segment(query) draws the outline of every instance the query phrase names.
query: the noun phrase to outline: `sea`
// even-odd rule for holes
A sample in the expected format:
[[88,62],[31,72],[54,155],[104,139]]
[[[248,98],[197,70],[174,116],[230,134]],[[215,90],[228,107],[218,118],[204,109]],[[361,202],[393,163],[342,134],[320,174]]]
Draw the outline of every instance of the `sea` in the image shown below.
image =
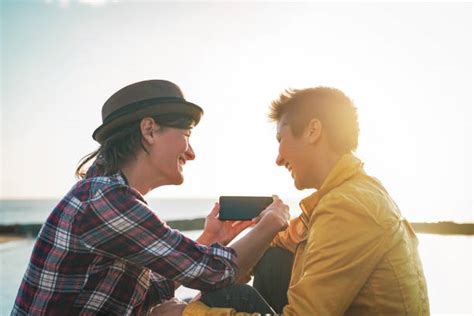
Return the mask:
[[[473,282],[474,236],[450,235],[418,234],[420,254],[427,279],[431,313],[433,315],[474,315]],[[0,244],[0,316],[10,314],[20,283],[27,266],[35,239],[23,239]],[[0,225],[17,224],[32,224],[44,222],[59,200],[0,200]],[[215,200],[211,199],[149,199],[149,205],[163,220],[188,219],[197,218],[206,216],[212,208]],[[192,297],[198,292],[181,286],[176,292],[176,296],[183,299]],[[296,200],[289,203],[292,215],[297,215],[299,211]],[[197,238],[201,231],[185,231],[184,234],[192,238]]]

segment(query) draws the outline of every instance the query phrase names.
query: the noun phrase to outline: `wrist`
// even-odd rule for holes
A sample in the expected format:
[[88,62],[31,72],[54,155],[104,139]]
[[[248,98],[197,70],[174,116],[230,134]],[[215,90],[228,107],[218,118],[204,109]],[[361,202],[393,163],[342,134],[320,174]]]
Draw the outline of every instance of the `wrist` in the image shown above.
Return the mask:
[[262,229],[266,229],[267,230],[271,233],[275,234],[282,230],[286,227],[286,223],[282,222],[278,217],[268,214],[262,218],[256,226],[257,227],[262,227]]
[[213,234],[206,231],[203,231],[203,232],[198,238],[196,241],[197,242],[204,245],[208,245],[207,246],[211,244],[215,241],[215,237]]

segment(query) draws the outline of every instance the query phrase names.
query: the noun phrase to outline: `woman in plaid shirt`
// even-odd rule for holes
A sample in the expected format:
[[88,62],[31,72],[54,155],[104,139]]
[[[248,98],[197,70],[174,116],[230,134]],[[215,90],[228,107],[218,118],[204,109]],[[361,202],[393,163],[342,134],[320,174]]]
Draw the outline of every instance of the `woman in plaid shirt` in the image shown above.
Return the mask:
[[[185,100],[179,87],[169,81],[159,80],[147,80],[130,85],[118,91],[107,100],[102,109],[103,124],[93,132],[93,138],[100,143],[99,149],[84,158],[76,172],[80,179],[54,209],[41,229],[16,299],[11,315],[141,315],[150,313],[152,307],[172,298],[176,287],[180,284],[204,291],[212,291],[226,286],[244,277],[259,258],[256,254],[264,251],[276,233],[286,227],[289,216],[288,207],[278,198],[253,222],[222,222],[217,219],[219,204],[215,206],[207,218],[203,234],[195,241],[170,228],[149,207],[143,196],[153,189],[165,185],[180,185],[183,181],[183,167],[187,161],[196,158],[189,141],[192,127],[198,124],[203,112],[200,107]],[[223,246],[252,223],[256,226],[245,236],[233,244],[232,248]],[[92,166],[85,168],[92,161]]]

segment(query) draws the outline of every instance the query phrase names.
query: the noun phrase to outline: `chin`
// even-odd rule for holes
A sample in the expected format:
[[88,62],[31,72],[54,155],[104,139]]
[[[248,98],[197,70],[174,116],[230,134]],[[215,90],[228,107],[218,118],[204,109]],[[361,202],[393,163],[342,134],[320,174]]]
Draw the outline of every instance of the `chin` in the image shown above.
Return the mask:
[[301,191],[302,190],[306,189],[308,187],[306,186],[305,185],[300,182],[302,181],[300,181],[295,178],[294,181],[294,185],[296,189]]
[[301,190],[299,191],[306,189],[304,187],[300,185],[296,182],[295,181],[294,185],[297,190]]
[[302,190],[300,183],[295,179],[294,180],[294,185],[296,189],[301,190]]
[[185,178],[181,177],[178,179],[177,180],[174,184],[176,185],[180,185],[184,183],[184,179]]
[[183,184],[184,180],[184,178],[182,174],[177,174],[168,178],[169,180],[168,184],[171,185],[179,185]]

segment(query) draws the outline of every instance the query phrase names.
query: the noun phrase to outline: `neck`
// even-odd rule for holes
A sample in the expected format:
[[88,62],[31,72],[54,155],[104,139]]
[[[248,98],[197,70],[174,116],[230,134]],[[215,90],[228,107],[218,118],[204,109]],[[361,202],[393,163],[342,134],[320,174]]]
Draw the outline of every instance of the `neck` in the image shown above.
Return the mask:
[[139,154],[137,158],[124,166],[121,170],[127,179],[129,186],[133,188],[139,192],[143,195],[145,195],[152,190],[160,186],[159,176],[158,177],[149,171],[154,169],[148,167],[148,162],[145,156]]
[[317,171],[314,177],[315,179],[315,189],[319,190],[331,171],[335,166],[342,156],[341,154],[336,153],[333,151],[326,151],[323,155],[319,155],[320,158],[315,160],[317,165],[316,171]]

